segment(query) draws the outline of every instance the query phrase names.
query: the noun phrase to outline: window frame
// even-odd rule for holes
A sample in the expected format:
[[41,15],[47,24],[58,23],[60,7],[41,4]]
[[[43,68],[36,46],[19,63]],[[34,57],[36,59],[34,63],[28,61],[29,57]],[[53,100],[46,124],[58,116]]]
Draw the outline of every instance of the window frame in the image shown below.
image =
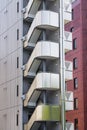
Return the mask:
[[17,68],[19,68],[19,57],[17,57]]
[[17,92],[17,98],[19,95],[19,85],[17,85],[17,89],[16,94]]
[[17,1],[17,13],[19,13],[19,1]]
[[78,118],[75,118],[74,121],[74,126],[75,130],[78,130]]
[[74,79],[74,89],[78,89],[78,78],[76,76]]
[[19,126],[19,114],[17,112],[16,117],[16,126]]
[[78,98],[76,98],[78,97],[74,98],[74,110],[78,110]]
[[78,67],[78,60],[76,56],[73,60],[73,69],[77,69]]
[[19,29],[17,29],[17,42],[19,39]]
[[73,41],[73,50],[77,49],[77,38],[74,38]]

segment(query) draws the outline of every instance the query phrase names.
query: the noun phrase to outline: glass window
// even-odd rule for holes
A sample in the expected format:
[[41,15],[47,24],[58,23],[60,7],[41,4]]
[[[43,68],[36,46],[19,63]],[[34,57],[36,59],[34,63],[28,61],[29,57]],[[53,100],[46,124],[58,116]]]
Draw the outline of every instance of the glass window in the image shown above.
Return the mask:
[[74,89],[77,89],[78,87],[78,79],[76,78],[74,78]]
[[78,98],[74,98],[74,108],[75,110],[78,109]]
[[17,57],[17,68],[19,68],[19,57]]
[[74,31],[74,27],[71,27],[70,30],[70,32],[73,32]]
[[73,69],[77,69],[78,66],[77,59],[78,58],[74,58],[73,61]]
[[17,29],[17,40],[19,40],[19,29]]
[[73,39],[73,50],[76,49],[77,49],[77,38]]
[[17,2],[17,14],[19,11],[19,2]]
[[72,8],[72,21],[74,18],[74,10]]
[[78,130],[78,119],[74,119],[74,124],[75,130]]
[[19,95],[19,85],[17,85],[17,98]]
[[16,118],[16,124],[18,127],[19,123],[19,115],[17,113]]

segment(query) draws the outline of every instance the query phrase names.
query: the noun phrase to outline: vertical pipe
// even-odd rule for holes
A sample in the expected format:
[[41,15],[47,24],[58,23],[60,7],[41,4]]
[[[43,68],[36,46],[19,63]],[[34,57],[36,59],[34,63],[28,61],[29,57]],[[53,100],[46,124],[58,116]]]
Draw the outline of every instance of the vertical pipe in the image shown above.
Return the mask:
[[[44,104],[46,104],[47,100],[46,95],[46,90],[44,90],[43,93],[43,99],[42,99]],[[45,71],[46,73],[46,62],[47,61],[43,60],[42,65],[43,69],[42,67],[44,73]],[[47,122],[43,122],[42,127],[43,130],[47,130],[46,123]]]
[[43,10],[46,10],[46,1],[44,0],[42,2],[42,6]]
[[61,86],[61,112],[62,126],[62,130],[65,130],[66,129],[65,122],[65,68],[64,70],[65,65],[65,61],[64,46],[64,0],[60,0],[60,78],[61,84],[60,82]]
[[[42,65],[43,69],[42,67],[44,73],[45,71],[46,73],[46,61],[44,59]],[[43,103],[46,104],[46,91],[44,89],[43,94]],[[46,32],[47,31],[43,30],[43,35],[42,33],[43,41],[47,40],[46,39]],[[46,4],[45,0],[42,1],[42,6],[43,10],[46,10]],[[43,122],[43,127],[42,125],[43,130],[47,130],[46,123],[47,122]]]

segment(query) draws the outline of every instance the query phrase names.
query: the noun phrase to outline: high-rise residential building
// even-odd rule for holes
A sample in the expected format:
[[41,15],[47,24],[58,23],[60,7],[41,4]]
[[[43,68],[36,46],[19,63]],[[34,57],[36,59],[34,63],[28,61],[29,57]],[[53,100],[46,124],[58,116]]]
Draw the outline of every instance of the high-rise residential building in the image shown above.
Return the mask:
[[74,95],[74,110],[69,112],[67,112],[67,121],[70,121],[74,123],[74,130],[86,130],[87,114],[87,81],[87,61],[86,57],[87,53],[87,29],[86,25],[87,21],[87,0],[76,0],[73,2],[72,9],[72,22],[68,23],[65,28],[66,28],[66,31],[68,31],[72,32],[73,38],[73,50],[71,52],[67,53],[66,58],[67,60],[71,60],[73,63],[73,80],[66,83],[67,89],[68,90],[73,91]]
[[[0,130],[73,130],[73,122],[65,122],[65,111],[73,110],[73,91],[65,91],[65,81],[72,80],[73,76],[72,75],[72,62],[69,60],[65,61],[65,54],[72,49],[72,33],[64,30],[64,25],[71,21],[71,4],[70,0],[37,0],[0,0]],[[75,61],[78,59],[74,59]]]

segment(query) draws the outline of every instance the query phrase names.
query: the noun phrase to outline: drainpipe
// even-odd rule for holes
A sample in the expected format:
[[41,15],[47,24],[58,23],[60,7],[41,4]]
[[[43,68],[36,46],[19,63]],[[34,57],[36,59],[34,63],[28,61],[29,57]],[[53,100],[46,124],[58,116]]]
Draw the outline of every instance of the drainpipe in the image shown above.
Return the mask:
[[60,0],[60,78],[61,92],[61,118],[62,126],[62,130],[66,130],[65,119],[65,61],[64,46],[64,0]]
[[[46,96],[46,91],[44,89],[43,94],[43,98],[42,96],[43,100],[42,98],[44,104],[46,104],[47,101]],[[42,65],[43,72],[46,72],[46,60],[43,60]],[[46,39],[46,30],[43,30],[42,34],[42,38],[44,42]],[[44,0],[42,2],[42,6],[43,10],[46,10],[46,1]],[[43,130],[47,130],[46,123],[47,122],[43,122],[42,127]]]

